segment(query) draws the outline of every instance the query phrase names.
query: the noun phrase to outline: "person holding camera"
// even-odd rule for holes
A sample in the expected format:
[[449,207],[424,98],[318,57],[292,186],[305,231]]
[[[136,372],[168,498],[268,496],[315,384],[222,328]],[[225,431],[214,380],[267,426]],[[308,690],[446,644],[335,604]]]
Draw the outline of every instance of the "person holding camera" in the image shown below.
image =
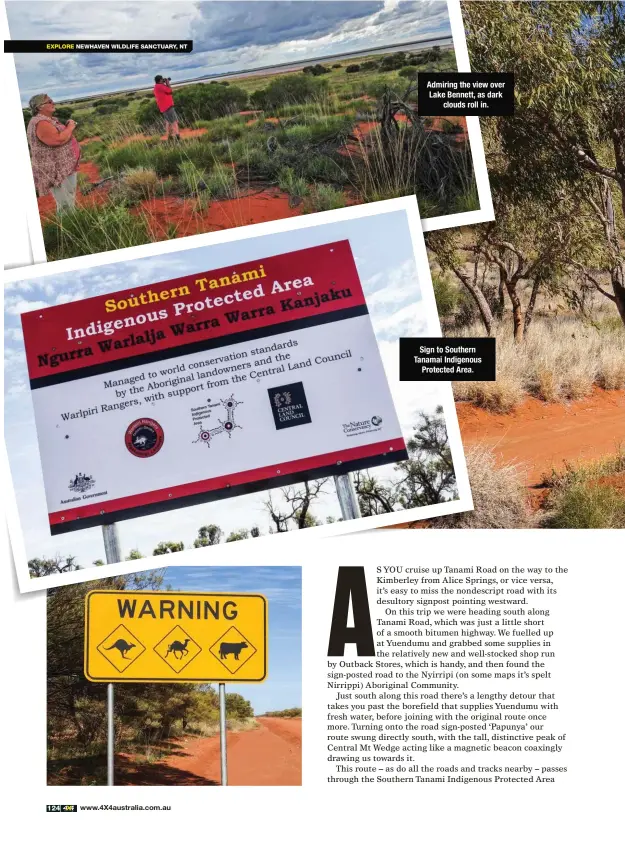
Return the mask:
[[179,142],[180,138],[178,119],[176,111],[174,107],[173,93],[170,83],[172,78],[166,78],[158,74],[155,78],[155,84],[153,90],[157,105],[165,121],[166,129],[166,135],[165,140],[173,139]]
[[70,119],[65,125],[53,116],[56,107],[54,101],[46,94],[39,94],[32,97],[29,102],[29,107],[33,116],[28,124],[27,133],[35,186],[39,197],[52,193],[56,203],[57,211],[73,209],[76,201],[77,175],[81,152],[79,143],[74,136],[76,122]]

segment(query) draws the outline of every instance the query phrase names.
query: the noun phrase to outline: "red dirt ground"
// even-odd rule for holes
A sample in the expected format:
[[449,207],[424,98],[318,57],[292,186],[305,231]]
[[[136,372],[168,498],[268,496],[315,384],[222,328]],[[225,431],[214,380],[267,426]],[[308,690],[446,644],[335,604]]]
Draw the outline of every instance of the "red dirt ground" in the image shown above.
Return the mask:
[[143,202],[133,212],[145,214],[152,234],[157,240],[166,236],[170,227],[175,226],[177,237],[215,231],[257,223],[293,217],[302,214],[301,207],[290,207],[289,195],[273,187],[264,190],[248,194],[236,199],[213,201],[204,212],[195,210],[193,201],[172,197],[159,198]]
[[[301,753],[302,719],[288,719],[259,717],[259,728],[251,731],[229,733],[227,740],[228,762],[228,784],[235,786],[301,786]],[[172,741],[174,752],[158,763],[136,763],[129,755],[116,756],[116,785],[220,785],[220,755],[219,736],[206,738],[189,738]]]
[[[106,200],[110,187],[109,183],[102,186],[102,187],[95,189],[86,195],[81,194],[80,187],[77,191],[77,205],[80,207],[86,207],[103,204]],[[56,207],[55,201],[51,193],[46,196],[38,197],[38,207],[41,220],[44,221],[54,214]],[[92,162],[88,161],[81,161],[79,164],[78,172],[86,175],[92,184],[98,182],[101,178],[98,166]]]
[[[356,139],[356,141],[350,141],[338,150],[341,155],[357,154],[361,154],[365,139],[379,125],[378,121],[373,120],[371,121],[361,121],[355,125],[352,130],[352,134]],[[442,125],[444,120],[460,125],[464,131],[456,133],[453,137],[457,143],[464,143],[468,138],[466,122],[465,118],[457,117],[442,118],[437,117],[432,118],[432,125],[426,128],[426,132],[442,132]],[[405,123],[409,122],[405,114],[401,113],[396,115],[396,121],[400,123]]]
[[515,463],[525,472],[527,486],[539,484],[542,477],[553,469],[562,470],[565,464],[596,460],[614,454],[616,449],[625,442],[625,391],[605,391],[596,389],[589,398],[567,404],[548,404],[530,397],[512,413],[501,415],[493,414],[469,404],[457,403],[457,412],[464,446],[478,443],[493,447],[497,460],[502,464]]

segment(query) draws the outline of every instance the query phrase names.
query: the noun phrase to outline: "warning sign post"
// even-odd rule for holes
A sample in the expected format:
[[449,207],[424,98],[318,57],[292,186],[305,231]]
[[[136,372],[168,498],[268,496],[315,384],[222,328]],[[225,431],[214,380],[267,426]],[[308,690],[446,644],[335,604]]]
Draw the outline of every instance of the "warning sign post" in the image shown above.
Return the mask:
[[267,652],[268,622],[266,597],[256,594],[197,592],[160,592],[93,590],[85,596],[84,668],[86,679],[107,684],[107,785],[114,786],[114,684],[126,682],[143,683],[219,683],[221,785],[227,785],[227,731],[225,682],[255,683],[264,681],[267,675]]

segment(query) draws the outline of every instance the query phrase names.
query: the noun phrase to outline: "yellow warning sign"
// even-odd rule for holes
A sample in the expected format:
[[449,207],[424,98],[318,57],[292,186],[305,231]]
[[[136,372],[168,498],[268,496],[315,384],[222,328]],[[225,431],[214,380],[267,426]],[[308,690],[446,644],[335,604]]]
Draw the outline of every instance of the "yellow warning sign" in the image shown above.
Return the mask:
[[92,682],[262,682],[267,676],[267,601],[262,595],[235,593],[112,591],[98,590],[87,593],[85,620],[85,676]]

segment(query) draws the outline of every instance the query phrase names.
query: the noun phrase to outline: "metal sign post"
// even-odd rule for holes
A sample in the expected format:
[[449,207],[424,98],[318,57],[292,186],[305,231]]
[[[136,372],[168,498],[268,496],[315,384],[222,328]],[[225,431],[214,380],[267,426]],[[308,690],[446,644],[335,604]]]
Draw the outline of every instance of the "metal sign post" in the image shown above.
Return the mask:
[[226,700],[225,683],[219,683],[219,703],[220,725],[220,745],[221,767],[221,785],[226,787],[228,783],[227,776],[227,732],[226,709]]
[[107,786],[114,786],[114,753],[115,747],[114,724],[114,684],[110,682],[107,686]]
[[[110,682],[107,686],[107,786],[114,786],[114,781],[115,730],[114,725],[114,684]],[[106,561],[107,565],[122,562],[121,548],[117,523],[102,525]]]
[[355,488],[350,473],[335,475],[334,479],[342,516],[344,521],[362,517]]

